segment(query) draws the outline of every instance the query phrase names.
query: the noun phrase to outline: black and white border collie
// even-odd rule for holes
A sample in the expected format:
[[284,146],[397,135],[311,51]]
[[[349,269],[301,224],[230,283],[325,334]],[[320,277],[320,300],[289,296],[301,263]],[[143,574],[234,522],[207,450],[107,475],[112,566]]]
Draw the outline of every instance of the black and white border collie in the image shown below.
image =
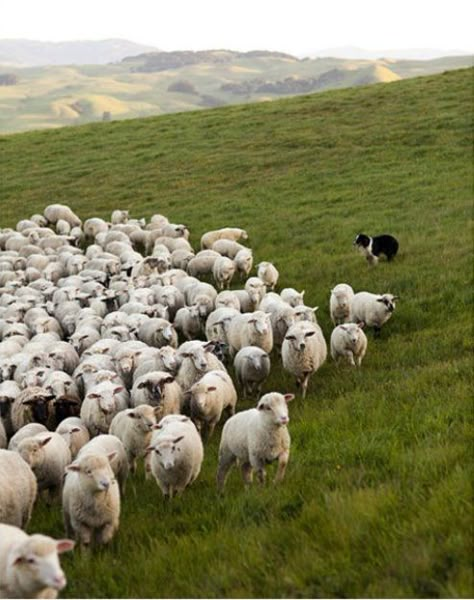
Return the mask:
[[377,264],[380,254],[384,254],[389,262],[390,262],[397,253],[399,246],[399,244],[396,238],[387,234],[371,237],[361,233],[356,236],[356,237],[353,243],[367,259],[370,264]]

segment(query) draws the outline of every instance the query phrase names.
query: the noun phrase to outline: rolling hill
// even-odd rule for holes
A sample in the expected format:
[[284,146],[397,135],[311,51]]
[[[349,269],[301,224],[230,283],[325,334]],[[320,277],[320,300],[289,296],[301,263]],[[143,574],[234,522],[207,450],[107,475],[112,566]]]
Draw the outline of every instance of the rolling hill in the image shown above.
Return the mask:
[[[472,237],[472,68],[431,76],[253,104],[1,137],[2,227],[11,226],[52,202],[67,202],[84,219],[93,215],[108,218],[114,208],[128,208],[136,218],[158,212],[189,226],[195,247],[203,231],[231,224],[246,228],[256,261],[272,260],[281,272],[280,287],[305,288],[307,305],[319,305],[318,319],[327,340],[332,329],[328,313],[329,290],[337,283],[348,282],[356,289],[399,294],[396,311],[378,340],[369,332],[368,352],[360,371],[336,367],[330,359],[312,379],[305,402],[298,397],[290,406],[292,446],[286,479],[280,486],[253,487],[245,492],[236,469],[230,476],[223,497],[216,496],[215,479],[220,426],[206,448],[203,470],[197,482],[179,498],[166,503],[153,481],[146,481],[142,470],[127,483],[119,533],[108,547],[91,552],[76,551],[62,560],[69,582],[62,597],[368,597],[472,597]],[[396,234],[401,246],[397,259],[370,269],[351,246],[357,232]],[[28,530],[63,537],[61,509],[38,503]],[[271,375],[264,390],[295,391],[294,381],[281,369],[279,355],[273,354]],[[252,406],[252,400],[239,400],[238,411]]]
[[399,79],[439,72],[472,65],[472,56],[450,57],[429,61],[413,61],[382,59],[375,61],[331,58],[303,59],[277,52],[256,51],[243,53],[226,50],[211,50],[196,52],[153,52],[129,56],[119,63],[104,65],[69,65],[26,68],[0,67],[0,133],[82,124],[93,121],[131,118],[206,108],[224,105],[274,100],[281,97],[374,83],[395,81]]

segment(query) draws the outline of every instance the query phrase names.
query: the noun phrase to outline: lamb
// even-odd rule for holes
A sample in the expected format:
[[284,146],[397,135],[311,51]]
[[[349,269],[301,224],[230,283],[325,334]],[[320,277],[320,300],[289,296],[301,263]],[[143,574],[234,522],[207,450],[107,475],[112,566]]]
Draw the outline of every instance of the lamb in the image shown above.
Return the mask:
[[59,563],[59,554],[72,550],[74,546],[74,542],[68,539],[57,540],[47,536],[39,534],[29,535],[20,529],[10,525],[0,524],[0,598],[57,598],[57,593],[66,586],[66,579]]
[[72,227],[81,226],[82,222],[76,214],[72,211],[70,207],[65,205],[59,204],[53,204],[48,206],[44,210],[44,216],[48,222],[54,225],[60,220],[64,220]]
[[79,417],[68,417],[59,423],[56,429],[56,433],[60,434],[67,443],[71,453],[72,460],[75,459],[79,451],[90,439],[90,435],[86,427]]
[[234,359],[234,368],[237,381],[242,388],[244,399],[249,395],[254,395],[258,397],[261,393],[261,389],[270,372],[270,357],[265,351],[258,347],[254,346],[247,346],[240,349]]
[[127,398],[124,394],[126,391],[122,385],[118,385],[110,381],[102,381],[91,388],[87,393],[81,406],[80,413],[80,417],[92,437],[101,433],[107,433],[111,422],[116,413],[128,407],[128,402]]
[[146,404],[142,404],[132,409],[127,409],[118,413],[112,421],[110,428],[110,434],[114,435],[122,441],[127,455],[130,470],[135,474],[137,466],[137,459],[145,455],[145,452],[151,440],[152,431],[153,427],[156,423],[157,408]]
[[[30,520],[37,493],[37,483],[36,478],[30,466],[22,459],[18,453],[11,450],[0,449],[0,523],[4,523],[23,528],[25,528]],[[0,575],[0,594],[1,594],[3,578]]]
[[240,239],[247,240],[248,236],[247,232],[243,229],[226,227],[221,229],[207,232],[201,237],[201,249],[206,249],[211,248],[214,242],[220,239],[227,239],[237,241]]
[[174,328],[170,322],[165,319],[157,318],[152,318],[141,326],[138,331],[138,339],[151,346],[158,348],[165,346],[171,346],[177,349],[178,343],[178,337]]
[[100,454],[89,454],[77,457],[75,461],[67,467],[65,480],[63,488],[63,516],[67,535],[75,535],[82,545],[87,546],[94,540],[98,543],[106,543],[110,541],[118,529],[120,514],[120,493],[109,461],[116,457],[113,451],[107,456]]
[[[194,482],[200,472],[204,454],[202,440],[196,428],[191,421],[174,420],[164,422],[160,421],[158,425],[159,429],[153,434],[151,442],[147,449],[149,456],[149,467],[164,496],[172,499],[174,495],[183,492],[186,487]],[[176,415],[170,415],[168,419]]]
[[346,324],[338,325],[332,332],[330,341],[331,353],[332,358],[338,363],[340,358],[345,359],[353,366],[361,366],[361,362],[365,355],[367,347],[367,338],[362,329],[362,324],[348,323]]
[[271,289],[273,291],[278,281],[279,277],[279,273],[275,266],[271,262],[263,261],[257,265],[257,276],[262,280],[266,287]]
[[231,378],[226,372],[218,370],[208,372],[190,388],[190,407],[191,417],[204,439],[208,439],[212,434],[216,425],[220,420],[223,411],[227,409],[230,415],[234,415],[237,398],[237,393]]
[[213,342],[197,342],[187,342],[192,345],[186,350],[181,352],[182,361],[177,374],[176,380],[183,390],[187,390],[208,371],[217,370],[226,371],[225,367],[221,361],[213,354],[214,346]]
[[351,306],[351,321],[357,323],[362,323],[369,327],[373,327],[375,336],[379,336],[381,328],[391,317],[395,309],[398,297],[388,293],[381,295],[369,293],[364,291],[354,295]]
[[18,445],[17,451],[25,462],[29,464],[37,479],[39,491],[47,490],[51,501],[59,495],[62,487],[63,476],[65,468],[71,461],[71,453],[67,444],[59,433],[49,431],[40,433],[32,437],[23,439]]
[[245,346],[257,346],[263,349],[265,352],[270,353],[273,347],[273,334],[270,319],[270,315],[260,311],[256,311],[252,313],[245,313],[235,316],[229,324],[228,335],[231,356]]
[[304,304],[303,297],[306,291],[298,292],[293,288],[285,288],[281,291],[280,295],[282,299],[293,307]]
[[236,270],[236,266],[234,262],[230,259],[224,256],[215,260],[212,271],[213,277],[219,289],[229,288],[231,282]]
[[175,380],[174,376],[167,372],[161,371],[152,371],[136,379],[133,385],[131,393],[131,406],[134,407],[144,404],[150,405],[157,408],[156,414],[158,418],[173,413],[179,413],[183,400],[183,395],[182,388]]
[[287,403],[295,397],[291,394],[284,395],[276,392],[272,392],[262,396],[255,408],[237,413],[226,422],[223,429],[219,450],[219,460],[217,474],[217,482],[218,490],[222,492],[229,469],[238,460],[241,466],[244,483],[248,486],[252,481],[253,471],[256,471],[259,481],[263,484],[266,478],[265,465],[278,459],[278,468],[275,478],[275,482],[280,482],[284,477],[290,451],[290,438],[287,426],[289,420]]
[[253,255],[250,249],[245,248],[239,251],[234,258],[234,262],[236,266],[236,269],[239,274],[241,279],[248,277],[253,265]]
[[119,484],[120,491],[124,494],[126,481],[129,473],[129,467],[126,450],[122,442],[117,436],[109,434],[101,434],[93,438],[79,450],[76,461],[87,455],[98,455],[102,454],[106,457],[111,457],[109,461],[115,476]]
[[331,319],[334,325],[339,325],[345,323],[350,322],[351,318],[350,314],[352,301],[354,294],[353,288],[350,285],[342,283],[337,285],[331,290],[330,301],[330,313]]
[[326,359],[327,353],[327,346],[320,327],[316,324],[305,321],[301,321],[294,324],[288,331],[282,345],[282,360],[284,369],[291,373],[296,377],[297,385],[301,386],[303,400],[305,398],[310,376],[319,369]]
[[202,332],[202,323],[198,306],[182,307],[177,312],[174,321],[174,326],[183,336],[187,340],[192,340],[199,336]]

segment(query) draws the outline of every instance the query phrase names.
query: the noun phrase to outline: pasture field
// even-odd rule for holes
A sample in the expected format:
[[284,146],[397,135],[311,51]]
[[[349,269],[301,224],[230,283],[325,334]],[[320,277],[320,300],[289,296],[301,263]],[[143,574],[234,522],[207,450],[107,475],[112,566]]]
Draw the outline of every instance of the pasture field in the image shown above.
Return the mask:
[[[245,491],[236,468],[230,474],[223,497],[216,496],[215,483],[220,426],[207,446],[201,476],[180,498],[165,503],[154,481],[145,481],[143,470],[127,484],[119,533],[108,547],[84,553],[77,550],[62,559],[69,582],[63,597],[470,597],[474,594],[471,562],[473,534],[472,493],[472,68],[433,76],[250,105],[0,137],[1,227],[7,227],[54,202],[66,202],[83,217],[109,216],[113,208],[129,208],[133,216],[149,216],[157,211],[189,226],[195,247],[203,231],[232,224],[247,229],[256,260],[273,260],[280,271],[280,287],[305,288],[307,305],[319,305],[318,318],[328,341],[331,330],[328,307],[330,289],[339,282],[349,282],[356,291],[390,292],[401,296],[394,314],[377,340],[369,331],[369,348],[361,369],[337,368],[330,359],[312,379],[305,402],[299,396],[290,405],[291,455],[284,484]],[[400,253],[394,261],[370,269],[352,247],[352,238],[359,232],[394,234],[400,241]],[[49,509],[40,502],[28,530],[63,536],[60,506]],[[296,387],[276,356],[272,356],[272,374],[264,390],[294,392]],[[252,406],[254,402],[239,400],[238,411]]]

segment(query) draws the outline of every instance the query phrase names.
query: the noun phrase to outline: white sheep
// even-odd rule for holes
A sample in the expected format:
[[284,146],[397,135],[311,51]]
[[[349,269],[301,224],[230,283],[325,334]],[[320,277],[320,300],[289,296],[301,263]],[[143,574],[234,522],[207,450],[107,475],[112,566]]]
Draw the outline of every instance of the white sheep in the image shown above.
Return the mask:
[[202,440],[195,426],[189,419],[183,420],[179,418],[159,423],[150,443],[147,449],[149,456],[148,460],[149,468],[164,496],[171,499],[174,495],[183,492],[186,487],[194,482],[200,472],[204,454]]
[[212,273],[214,264],[217,259],[221,258],[221,256],[218,252],[211,250],[204,250],[199,252],[188,262],[187,269],[188,274],[193,277],[201,277]]
[[118,385],[112,381],[105,380],[93,386],[87,393],[81,406],[80,413],[80,418],[92,436],[108,432],[113,417],[120,411],[128,407],[128,395],[124,396],[125,389],[122,385]]
[[39,491],[48,491],[50,501],[59,496],[62,486],[63,476],[65,467],[71,462],[71,453],[68,445],[60,434],[48,431],[37,434],[35,436],[23,439],[18,445],[17,451],[26,463],[29,464],[37,479]]
[[391,317],[396,306],[396,301],[399,297],[387,293],[382,295],[374,294],[367,292],[359,292],[352,298],[351,311],[351,321],[357,323],[363,323],[368,327],[373,327],[376,335],[380,333],[381,328]]
[[248,277],[253,265],[253,255],[251,249],[247,248],[244,248],[237,253],[234,258],[234,262],[236,266],[237,274],[238,272],[241,279]]
[[135,379],[131,392],[131,407],[137,407],[144,404],[153,406],[157,409],[156,414],[160,417],[173,413],[179,413],[182,404],[183,396],[183,390],[175,380],[174,376],[167,372],[161,371],[151,371]]
[[108,458],[114,474],[119,484],[120,491],[124,494],[126,481],[129,474],[129,465],[126,451],[123,442],[117,436],[110,434],[100,434],[87,442],[79,451],[76,460],[79,460],[85,456],[92,455],[102,455]]
[[247,232],[243,229],[226,227],[221,229],[207,232],[201,237],[201,249],[211,248],[214,242],[220,239],[227,239],[231,240],[236,241],[240,239],[247,240],[248,236]]
[[257,277],[250,277],[246,282],[243,290],[233,290],[233,293],[239,298],[242,313],[255,311],[260,304],[266,293],[266,289],[264,283]]
[[87,546],[92,542],[101,543],[106,543],[110,541],[118,529],[120,513],[120,492],[109,461],[113,459],[116,453],[112,452],[108,457],[101,454],[89,454],[79,457],[67,467],[62,497],[63,514],[66,532],[70,536],[74,535],[82,545]]
[[282,358],[283,368],[292,374],[296,377],[297,385],[300,385],[302,390],[302,397],[305,398],[310,376],[319,369],[326,359],[327,355],[327,345],[320,327],[316,324],[305,321],[301,321],[296,323],[289,328],[282,345]]
[[81,226],[82,222],[79,217],[75,214],[69,206],[60,204],[54,204],[47,206],[44,210],[44,216],[48,222],[54,225],[61,219],[69,223],[71,227]]
[[257,264],[257,275],[263,282],[267,288],[274,290],[279,278],[279,273],[275,266],[270,262],[264,261]]
[[304,305],[299,305],[294,308],[295,322],[302,321],[308,321],[313,323],[317,323],[317,319],[316,314],[320,306],[311,307]]
[[[16,451],[0,449],[0,523],[5,523],[19,527],[25,528],[30,520],[37,493],[37,483],[36,478],[31,468],[20,456]],[[2,581],[0,577],[0,590]]]
[[227,239],[220,239],[212,244],[212,250],[220,254],[225,257],[232,259],[236,258],[234,257],[242,250],[247,248],[235,241]]
[[240,312],[241,310],[240,300],[238,298],[232,291],[226,290],[220,292],[217,296],[215,300],[215,308],[217,309],[223,307],[229,308],[233,308]]
[[[214,349],[214,342],[208,342],[192,341],[183,344],[178,352],[177,359],[181,361],[176,379],[181,388],[186,391],[207,372],[214,370],[219,370],[226,371],[225,367],[221,361],[212,353]],[[181,350],[185,344],[190,344],[185,350]]]
[[109,226],[107,222],[100,218],[94,217],[86,220],[83,225],[83,230],[85,237],[94,240],[99,233],[107,233]]
[[290,438],[287,426],[289,420],[287,403],[295,397],[291,394],[282,394],[273,392],[262,396],[255,408],[237,413],[226,422],[223,429],[219,450],[219,460],[217,474],[217,480],[218,490],[222,492],[229,469],[238,460],[241,466],[243,479],[246,485],[251,484],[253,471],[257,473],[258,480],[263,484],[266,478],[265,465],[278,459],[278,468],[275,478],[275,482],[281,481],[284,477],[290,451]]
[[73,461],[80,450],[90,439],[90,435],[86,427],[79,417],[69,417],[60,422],[56,429],[56,433],[60,434],[66,442],[71,452],[71,457]]
[[303,297],[306,291],[299,292],[293,288],[285,288],[281,291],[280,295],[282,299],[293,307],[304,304],[304,300]]
[[19,429],[10,439],[8,445],[8,449],[11,450],[16,451],[20,442],[25,438],[32,437],[39,433],[43,432],[47,432],[48,430],[45,426],[39,423],[28,423]]
[[352,319],[350,314],[352,301],[354,294],[353,288],[350,285],[342,283],[337,285],[331,290],[330,301],[330,313],[331,319],[334,325],[338,325],[349,322]]
[[66,539],[57,540],[45,535],[37,534],[29,535],[17,527],[0,523],[0,598],[57,598],[58,592],[66,587],[66,578],[60,566],[58,555],[74,548],[74,541]]
[[199,336],[202,332],[202,321],[199,312],[198,306],[182,307],[176,313],[174,321],[174,326],[183,336],[187,340],[192,340]]
[[226,372],[218,370],[208,372],[195,383],[190,389],[190,410],[191,416],[197,427],[204,439],[209,438],[212,434],[217,423],[220,421],[223,411],[227,409],[230,415],[234,414],[237,401],[237,393],[231,378]]
[[165,346],[171,346],[177,349],[178,343],[178,336],[172,324],[165,319],[157,318],[152,318],[140,326],[138,332],[138,339],[148,345],[158,348]]
[[269,355],[265,351],[258,347],[254,346],[247,346],[240,349],[234,359],[234,368],[237,381],[242,388],[244,399],[249,395],[260,396],[262,385],[270,373],[271,364]]
[[212,271],[213,277],[219,289],[229,288],[233,277],[236,270],[236,266],[233,260],[224,256],[223,256],[215,260]]
[[117,209],[112,212],[111,218],[111,222],[113,225],[118,224],[127,223],[129,219],[129,211],[127,210],[121,210]]
[[330,344],[332,358],[337,362],[342,358],[349,362],[353,366],[361,366],[361,362],[365,355],[367,347],[367,338],[360,324],[350,323],[340,325],[336,326],[331,335]]
[[119,438],[122,442],[126,451],[130,469],[133,474],[136,470],[137,459],[145,455],[146,449],[150,443],[153,427],[156,423],[157,408],[144,404],[131,409],[127,409],[118,413],[112,421],[110,428],[110,434],[114,435]]
[[270,353],[273,347],[273,334],[270,319],[270,315],[260,311],[245,313],[237,315],[230,322],[227,335],[231,354],[234,354],[242,348],[246,346],[257,346],[263,349],[265,352]]

